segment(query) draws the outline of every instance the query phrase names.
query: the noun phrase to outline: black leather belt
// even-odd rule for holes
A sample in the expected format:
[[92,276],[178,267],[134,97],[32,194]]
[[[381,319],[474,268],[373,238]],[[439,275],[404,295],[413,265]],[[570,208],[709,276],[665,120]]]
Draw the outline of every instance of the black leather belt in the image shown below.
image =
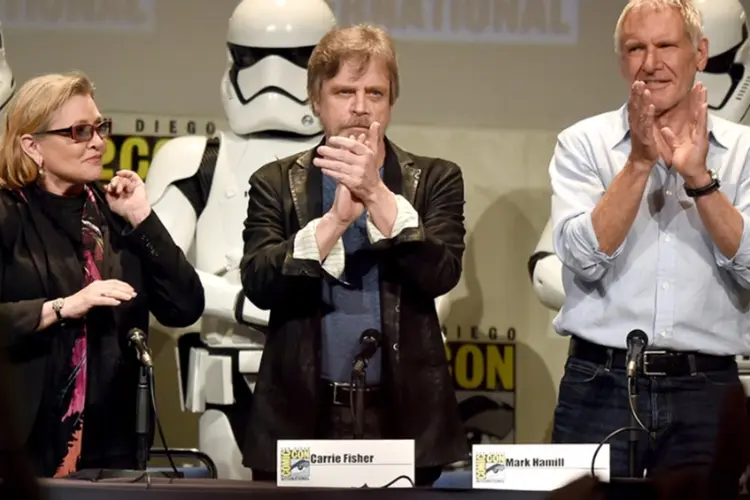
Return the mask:
[[[736,359],[732,356],[717,356],[693,352],[681,352],[662,350],[646,350],[643,354],[640,372],[646,376],[669,376],[676,377],[693,375],[697,373],[728,370],[736,367]],[[574,357],[594,363],[617,369],[625,369],[627,351],[623,349],[608,348],[577,337],[571,337],[569,354]]]
[[[354,386],[344,383],[335,383],[327,381],[322,381],[321,390],[321,400],[330,402],[333,406],[350,406],[351,402],[356,402],[356,394]],[[379,404],[381,392],[379,387],[364,387],[364,405],[367,407]]]

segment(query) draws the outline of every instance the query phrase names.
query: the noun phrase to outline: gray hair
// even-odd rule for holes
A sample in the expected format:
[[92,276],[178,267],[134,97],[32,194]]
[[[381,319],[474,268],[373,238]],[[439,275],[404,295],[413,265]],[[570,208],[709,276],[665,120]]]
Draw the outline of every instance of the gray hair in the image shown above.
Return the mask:
[[635,9],[643,7],[648,7],[656,9],[673,8],[678,9],[684,21],[685,29],[695,48],[700,40],[703,36],[703,25],[701,12],[694,4],[692,0],[630,0],[622,11],[618,20],[615,30],[614,38],[615,52],[619,55],[621,47],[622,28],[626,17],[629,12]]

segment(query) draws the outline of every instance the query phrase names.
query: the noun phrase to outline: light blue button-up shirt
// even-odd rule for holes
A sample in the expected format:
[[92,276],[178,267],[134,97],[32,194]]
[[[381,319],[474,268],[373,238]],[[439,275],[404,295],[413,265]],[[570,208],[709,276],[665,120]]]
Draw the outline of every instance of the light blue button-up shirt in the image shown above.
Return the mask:
[[723,255],[712,241],[702,222],[694,201],[685,194],[682,177],[660,161],[652,170],[635,220],[623,244],[610,256],[600,251],[591,218],[593,209],[615,177],[625,167],[631,148],[626,105],[617,110],[584,119],[560,133],[550,167],[552,190],[552,212],[555,252],[563,263],[563,281],[566,297],[564,305],[554,321],[556,332],[565,335],[573,334],[607,347],[626,348],[626,335],[635,328],[648,333],[650,346],[681,351],[695,351],[723,355],[738,355],[750,352],[750,129],[712,115],[708,121],[710,140],[707,167],[716,171],[721,181],[720,190],[741,213],[744,224],[739,251],[730,259]]

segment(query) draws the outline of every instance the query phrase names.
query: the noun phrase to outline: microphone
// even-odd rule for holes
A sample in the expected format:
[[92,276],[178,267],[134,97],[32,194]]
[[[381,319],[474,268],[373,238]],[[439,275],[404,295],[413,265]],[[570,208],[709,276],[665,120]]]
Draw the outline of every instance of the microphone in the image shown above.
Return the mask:
[[353,367],[354,372],[361,373],[367,365],[370,360],[380,346],[381,338],[381,333],[375,329],[367,329],[362,334],[360,338],[360,350],[354,358]]
[[150,350],[146,344],[146,340],[144,332],[138,328],[132,328],[128,333],[127,337],[129,341],[135,348],[137,352],[137,358],[142,364],[148,368],[153,368],[153,364]]
[[627,347],[626,364],[627,377],[635,377],[638,361],[648,344],[648,338],[645,332],[636,328],[628,334],[626,340]]

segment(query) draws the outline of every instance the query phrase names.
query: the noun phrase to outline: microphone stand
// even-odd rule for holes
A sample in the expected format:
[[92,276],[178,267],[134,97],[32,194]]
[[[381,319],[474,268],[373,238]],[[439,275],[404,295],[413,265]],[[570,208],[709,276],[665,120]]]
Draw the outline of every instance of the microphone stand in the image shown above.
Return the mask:
[[150,438],[153,434],[153,417],[150,398],[150,368],[142,364],[139,368],[139,379],[137,388],[136,403],[136,470],[146,471],[150,453]]
[[643,468],[638,468],[638,433],[645,432],[651,436],[652,431],[644,425],[638,415],[638,383],[639,367],[642,367],[644,376],[652,375],[646,370],[644,358],[645,350],[648,343],[648,336],[641,330],[632,330],[627,337],[627,351],[625,363],[626,387],[629,415],[629,423],[627,427],[621,427],[612,432],[600,441],[593,455],[591,463],[591,475],[596,476],[595,468],[596,458],[601,447],[607,443],[616,436],[628,432],[628,476],[632,479],[643,479]]
[[374,329],[368,329],[363,331],[360,340],[361,347],[359,353],[354,357],[352,367],[350,374],[350,408],[353,419],[353,439],[364,439],[364,428],[365,404],[364,400],[366,388],[366,369],[371,358],[372,358],[379,347],[381,336],[380,332]]
[[354,417],[353,434],[354,439],[364,439],[364,398],[366,383],[366,374],[364,370],[358,370],[355,368],[351,371],[352,388],[354,392],[354,396],[350,402],[350,406]]
[[635,370],[627,372],[627,386],[629,414],[628,447],[628,457],[629,477],[633,478],[642,479],[643,475],[643,471],[638,469],[638,437],[639,433],[645,431],[650,435],[650,433],[642,424],[637,414],[638,410],[638,370],[643,364],[644,352],[640,351],[635,358]]
[[637,411],[638,405],[637,399],[638,391],[638,383],[637,376],[629,377],[627,383],[628,387],[629,409],[630,407],[629,416],[628,449],[629,477],[634,478],[638,477],[636,473],[637,466],[638,446],[639,424],[636,419],[635,411]]

